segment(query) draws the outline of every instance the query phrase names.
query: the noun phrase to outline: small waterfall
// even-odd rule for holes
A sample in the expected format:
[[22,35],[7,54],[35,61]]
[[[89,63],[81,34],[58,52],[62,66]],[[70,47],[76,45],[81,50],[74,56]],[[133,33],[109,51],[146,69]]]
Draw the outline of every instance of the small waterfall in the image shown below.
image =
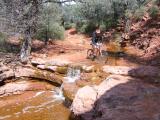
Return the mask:
[[[80,79],[80,75],[81,73],[80,69],[74,68],[68,68],[68,71],[66,77],[64,77],[65,82],[70,83],[74,83],[75,81]],[[63,83],[60,88],[56,88],[54,91],[54,98],[55,98],[59,100],[65,100],[65,98],[63,94]]]
[[59,100],[65,100],[65,98],[63,94],[63,83],[60,88],[56,88],[54,91],[54,98],[58,99]]
[[80,79],[80,75],[81,73],[80,69],[76,68],[70,68],[72,67],[68,68],[67,76],[64,78],[67,83],[74,83],[75,81]]

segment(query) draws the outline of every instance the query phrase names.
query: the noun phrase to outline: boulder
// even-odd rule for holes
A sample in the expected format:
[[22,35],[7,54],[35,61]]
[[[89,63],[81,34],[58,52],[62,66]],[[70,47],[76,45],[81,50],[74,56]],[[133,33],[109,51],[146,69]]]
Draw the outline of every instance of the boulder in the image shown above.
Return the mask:
[[143,83],[141,80],[137,79],[127,76],[115,75],[111,75],[104,81],[98,86],[87,86],[80,89],[78,91],[72,104],[72,110],[76,118],[82,120],[134,120],[138,119],[145,120],[143,119],[150,120],[159,120],[160,114],[159,103],[160,105],[160,88],[149,84]]
[[73,99],[72,107],[72,111],[73,111],[75,115],[79,115],[92,110],[94,106],[94,104],[97,99],[97,93],[96,91],[93,87],[87,86],[84,87],[78,90],[77,94],[76,95],[74,101]]
[[119,84],[128,82],[128,79],[131,77],[125,77],[118,75],[111,75],[98,86],[86,86],[82,88],[80,88],[75,96],[75,99],[73,100],[72,109],[74,113],[74,114],[78,115],[82,114],[86,112],[88,112],[94,108],[94,104],[98,98],[100,98],[105,92],[109,90],[113,87]]
[[119,75],[110,75],[109,78],[108,76],[106,80],[105,80],[99,85],[95,87],[97,91],[98,95],[97,99],[98,98],[100,98],[104,93],[105,95],[105,92],[116,86],[120,84],[123,84],[129,82],[130,79],[130,81],[134,78],[132,78],[128,76],[124,76],[126,77]]
[[72,102],[79,88],[76,84],[77,83],[63,83],[63,93],[65,97],[65,99]]

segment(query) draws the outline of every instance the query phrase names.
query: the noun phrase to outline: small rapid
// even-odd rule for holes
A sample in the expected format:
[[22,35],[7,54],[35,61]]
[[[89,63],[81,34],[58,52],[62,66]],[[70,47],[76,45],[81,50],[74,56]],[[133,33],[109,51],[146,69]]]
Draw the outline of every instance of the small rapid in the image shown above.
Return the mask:
[[[81,70],[77,68],[71,67],[69,67],[67,71],[66,77],[64,77],[64,82],[67,83],[73,83],[77,81],[75,80],[79,80],[81,76]],[[65,100],[65,98],[63,94],[63,86],[64,86],[62,82],[62,86],[61,84],[60,88],[56,88],[54,91],[54,98],[60,100]]]
[[75,81],[80,79],[81,74],[81,70],[77,68],[71,67],[69,67],[68,69],[67,76],[63,79],[65,79],[65,82],[70,83],[74,83]]
[[60,88],[57,88],[53,91],[54,95],[53,97],[58,100],[63,100],[64,102],[65,98],[63,94],[63,83]]

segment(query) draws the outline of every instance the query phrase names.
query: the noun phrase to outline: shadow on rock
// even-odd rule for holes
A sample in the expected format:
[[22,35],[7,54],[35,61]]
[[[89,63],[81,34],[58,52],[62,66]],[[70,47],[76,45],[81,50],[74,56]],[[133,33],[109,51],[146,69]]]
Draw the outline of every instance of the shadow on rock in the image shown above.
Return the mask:
[[143,81],[136,78],[129,77],[125,76],[115,75],[111,75],[104,81],[98,86],[87,86],[79,90],[73,102],[72,107],[73,113],[75,114],[73,118],[71,119],[78,120],[159,120],[160,118],[160,88],[148,83],[144,83]]

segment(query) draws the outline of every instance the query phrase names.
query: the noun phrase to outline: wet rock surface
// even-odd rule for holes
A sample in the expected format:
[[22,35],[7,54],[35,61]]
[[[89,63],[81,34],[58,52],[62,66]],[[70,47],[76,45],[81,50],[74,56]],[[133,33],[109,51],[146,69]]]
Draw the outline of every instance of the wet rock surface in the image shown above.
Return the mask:
[[42,65],[55,66],[61,66],[59,67],[65,66],[69,66],[67,65],[71,64],[71,62],[66,60],[57,59],[51,60],[45,60],[38,58],[40,59],[34,59],[30,62],[34,65]]
[[66,100],[72,102],[75,97],[76,94],[79,88],[76,84],[77,83],[63,83],[63,93],[65,97]]
[[47,80],[54,83],[61,84],[62,84],[62,80],[63,81],[61,77],[54,74],[52,72],[39,70],[34,68],[25,68],[19,67],[18,69],[17,67],[15,74],[16,78],[27,77],[35,78],[43,80]]
[[129,76],[140,77],[160,77],[160,69],[158,67],[148,66],[140,66],[136,67],[130,66],[131,67],[121,66],[103,66],[103,71],[111,74],[116,74]]
[[15,74],[13,70],[14,69],[11,69],[5,65],[0,65],[0,82],[2,82],[7,79],[12,78],[16,75]]
[[81,120],[133,120],[140,119],[145,120],[143,119],[150,120],[158,120],[159,118],[160,109],[159,111],[160,103],[160,88],[141,81],[141,80],[130,77],[126,77],[118,75],[111,75],[103,82],[98,86],[87,86],[83,88],[80,89],[77,93],[72,105],[74,114],[78,115],[77,119],[78,118]]
[[44,82],[40,82],[27,79],[26,80],[22,80],[15,82],[7,83],[4,85],[0,87],[0,97],[15,95],[23,94],[24,92],[29,91],[42,91],[42,90],[46,91],[53,90],[54,87],[48,83]]

